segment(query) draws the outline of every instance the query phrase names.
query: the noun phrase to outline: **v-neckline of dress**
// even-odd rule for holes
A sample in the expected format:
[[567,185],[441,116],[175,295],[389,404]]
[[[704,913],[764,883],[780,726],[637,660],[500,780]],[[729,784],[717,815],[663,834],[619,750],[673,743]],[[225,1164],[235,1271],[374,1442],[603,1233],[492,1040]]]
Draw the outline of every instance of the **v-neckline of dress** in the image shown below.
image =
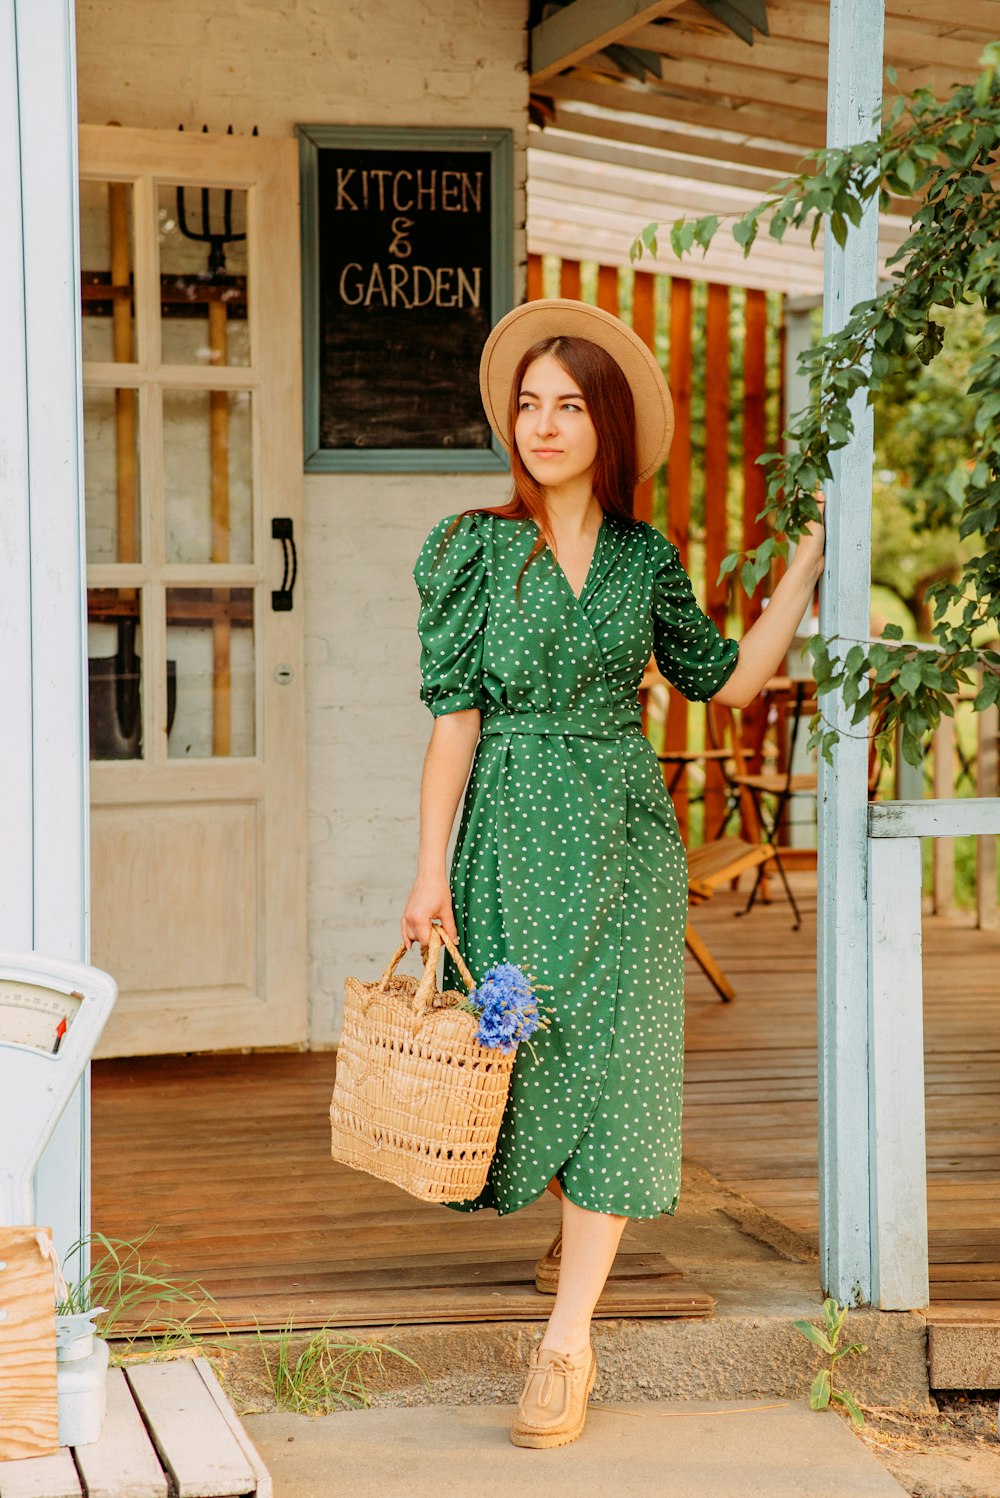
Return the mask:
[[570,594],[577,603],[581,603],[593,578],[607,523],[607,516],[603,514],[597,534],[592,555],[580,594],[575,593],[565,571],[551,547],[549,549],[553,562]]

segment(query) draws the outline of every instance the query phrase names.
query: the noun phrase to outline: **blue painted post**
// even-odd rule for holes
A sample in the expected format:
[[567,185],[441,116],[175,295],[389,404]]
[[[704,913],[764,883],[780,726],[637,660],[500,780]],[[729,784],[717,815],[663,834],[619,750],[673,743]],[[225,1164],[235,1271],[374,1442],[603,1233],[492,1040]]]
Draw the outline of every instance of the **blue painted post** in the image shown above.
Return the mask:
[[[869,1012],[867,877],[867,746],[836,693],[822,699],[825,714],[845,733],[835,748],[833,768],[819,761],[818,958],[820,1247],[822,1288],[845,1304],[870,1303],[872,1238],[869,1191],[871,1132],[869,1113]],[[871,490],[873,443],[872,414],[861,389],[851,406],[856,432],[849,446],[832,455],[833,481],[827,494],[827,562],[821,598],[820,632],[866,639],[869,633]],[[831,0],[827,143],[831,147],[851,145],[874,135],[871,116],[882,96],[883,0]],[[825,236],[824,333],[844,326],[854,305],[875,295],[877,279],[877,196],[840,250],[829,231]]]

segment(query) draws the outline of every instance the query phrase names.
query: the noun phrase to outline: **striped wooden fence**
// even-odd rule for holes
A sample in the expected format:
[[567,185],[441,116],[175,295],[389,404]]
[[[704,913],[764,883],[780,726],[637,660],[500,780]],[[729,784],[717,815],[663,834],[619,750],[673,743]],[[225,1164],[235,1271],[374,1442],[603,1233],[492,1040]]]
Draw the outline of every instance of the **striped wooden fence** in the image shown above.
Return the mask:
[[[756,520],[765,499],[764,471],[755,461],[760,454],[775,447],[784,425],[783,334],[780,300],[758,290],[741,291],[714,282],[698,288],[692,281],[641,271],[620,273],[617,267],[530,255],[528,259],[528,299],[554,294],[590,301],[625,319],[665,364],[675,408],[675,431],[670,453],[661,473],[641,485],[636,496],[637,517],[660,525],[678,548],[684,565],[691,571],[695,541],[704,578],[700,603],[723,632],[743,634],[761,612],[761,590],[751,599],[738,591],[739,618],[730,619],[726,586],[717,582],[721,560],[733,548],[757,546],[767,533],[764,522]],[[693,747],[703,742],[704,711],[671,687],[662,740],[664,751]],[[709,764],[706,777],[704,837],[715,832],[725,802],[721,772]],[[696,360],[695,333],[703,339],[701,380],[704,392],[698,432],[693,426],[692,373]],[[687,784],[682,781],[673,794],[679,825],[686,840],[690,829]],[[693,453],[697,436],[703,467],[697,516],[692,515]],[[743,713],[746,740],[757,741],[760,699]],[[742,325],[733,339],[734,294],[743,298]],[[741,399],[742,419],[734,442],[732,411],[736,400]],[[706,299],[697,319],[693,302],[696,296]],[[623,284],[628,290],[628,307],[620,305]]]

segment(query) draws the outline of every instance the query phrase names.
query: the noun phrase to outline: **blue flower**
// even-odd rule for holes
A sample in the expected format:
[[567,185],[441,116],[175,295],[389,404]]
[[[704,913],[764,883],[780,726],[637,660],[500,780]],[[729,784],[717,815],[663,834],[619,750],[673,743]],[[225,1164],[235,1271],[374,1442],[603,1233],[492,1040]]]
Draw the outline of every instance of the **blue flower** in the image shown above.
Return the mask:
[[546,1023],[539,1016],[537,999],[530,979],[517,967],[509,963],[501,963],[488,970],[479,986],[469,994],[469,1003],[481,1016],[476,1038],[482,1045],[509,1053],[515,1049],[520,1040],[528,1038]]

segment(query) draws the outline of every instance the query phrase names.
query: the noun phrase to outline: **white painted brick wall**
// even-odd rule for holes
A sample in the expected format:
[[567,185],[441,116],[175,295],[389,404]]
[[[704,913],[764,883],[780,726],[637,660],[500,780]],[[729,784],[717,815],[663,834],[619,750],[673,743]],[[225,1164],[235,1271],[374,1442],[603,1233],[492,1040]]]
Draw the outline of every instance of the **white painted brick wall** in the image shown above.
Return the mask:
[[[371,975],[387,961],[397,941],[399,916],[414,873],[420,772],[432,719],[418,699],[417,597],[410,572],[421,542],[437,518],[474,503],[498,503],[507,493],[504,477],[471,475],[308,475],[305,486],[306,517],[301,576],[305,607],[309,830],[310,1039],[317,1048],[337,1043],[345,975]],[[77,0],[79,118],[87,123],[222,131],[290,135],[296,123],[454,125],[515,130],[515,297],[523,295],[527,77],[525,70],[527,0],[127,0]]]

